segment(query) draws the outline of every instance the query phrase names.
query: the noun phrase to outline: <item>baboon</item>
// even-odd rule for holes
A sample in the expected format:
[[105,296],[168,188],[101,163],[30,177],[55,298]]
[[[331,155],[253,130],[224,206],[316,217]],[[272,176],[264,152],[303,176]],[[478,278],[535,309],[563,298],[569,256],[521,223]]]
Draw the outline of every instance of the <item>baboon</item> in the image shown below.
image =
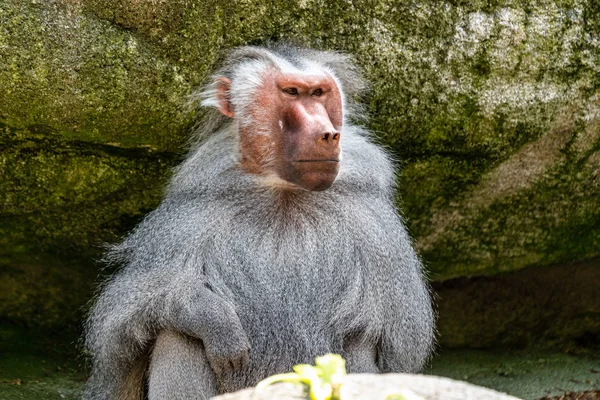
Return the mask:
[[103,286],[87,321],[86,345],[93,358],[93,369],[84,394],[85,399],[201,399],[253,385],[269,375],[289,371],[297,363],[312,363],[315,357],[329,352],[344,355],[350,373],[418,371],[431,353],[434,328],[432,306],[421,263],[394,204],[395,172],[387,154],[371,141],[368,132],[353,122],[359,115],[358,98],[367,89],[349,55],[279,45],[268,48],[244,47],[233,50],[197,98],[209,111],[204,123],[195,134],[199,139],[172,177],[162,203],[141,222],[134,231],[107,253],[107,261],[122,266]]

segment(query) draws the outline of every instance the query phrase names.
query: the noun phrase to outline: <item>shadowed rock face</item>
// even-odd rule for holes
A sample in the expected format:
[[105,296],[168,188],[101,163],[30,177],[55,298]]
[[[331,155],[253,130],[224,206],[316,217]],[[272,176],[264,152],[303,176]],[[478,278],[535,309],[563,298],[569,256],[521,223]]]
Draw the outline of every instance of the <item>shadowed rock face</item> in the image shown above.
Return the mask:
[[600,357],[600,292],[598,283],[600,279],[600,258],[587,262],[538,268],[530,268],[505,274],[488,277],[458,278],[432,284],[437,295],[439,340],[441,345],[446,348],[459,347],[486,348],[499,345],[506,347],[549,346],[560,349],[567,353],[586,353]]
[[[245,43],[260,44],[267,40],[294,39],[314,47],[343,50],[356,56],[373,88],[365,99],[370,128],[398,159],[401,167],[398,201],[434,280],[470,275],[480,275],[594,258],[600,254],[600,12],[591,1],[526,0],[445,2],[405,1],[350,2],[344,1],[222,1],[77,0],[33,1],[7,0],[0,3],[0,223],[0,278],[25,282],[16,271],[24,268],[63,276],[64,269],[48,269],[47,254],[78,276],[94,276],[96,267],[83,267],[99,255],[101,242],[114,242],[158,203],[171,166],[176,165],[195,117],[185,106],[191,90],[203,82],[222,50]],[[33,292],[26,296],[4,295],[0,315],[29,324],[33,319],[31,312],[13,313],[38,295]],[[57,297],[68,288],[81,291],[78,300],[89,296],[89,285],[75,279],[62,281]]]

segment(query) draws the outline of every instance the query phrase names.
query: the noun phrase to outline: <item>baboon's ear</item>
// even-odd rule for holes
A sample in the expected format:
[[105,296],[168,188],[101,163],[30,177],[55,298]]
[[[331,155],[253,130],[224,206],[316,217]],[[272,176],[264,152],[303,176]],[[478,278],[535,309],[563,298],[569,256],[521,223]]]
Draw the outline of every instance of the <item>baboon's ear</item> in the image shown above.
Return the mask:
[[226,77],[220,77],[216,79],[217,101],[217,109],[224,115],[233,118],[235,115],[230,99],[230,94],[231,80]]

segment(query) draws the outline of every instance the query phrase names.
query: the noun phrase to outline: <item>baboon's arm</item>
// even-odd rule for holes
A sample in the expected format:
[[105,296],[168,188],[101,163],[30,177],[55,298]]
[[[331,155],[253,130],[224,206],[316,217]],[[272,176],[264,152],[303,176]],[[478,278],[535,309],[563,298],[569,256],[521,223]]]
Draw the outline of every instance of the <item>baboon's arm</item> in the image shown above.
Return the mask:
[[202,286],[191,299],[181,300],[175,300],[171,308],[169,325],[176,330],[201,340],[204,346],[208,360],[216,373],[226,372],[242,368],[247,364],[250,347],[248,339],[233,305],[206,287]]

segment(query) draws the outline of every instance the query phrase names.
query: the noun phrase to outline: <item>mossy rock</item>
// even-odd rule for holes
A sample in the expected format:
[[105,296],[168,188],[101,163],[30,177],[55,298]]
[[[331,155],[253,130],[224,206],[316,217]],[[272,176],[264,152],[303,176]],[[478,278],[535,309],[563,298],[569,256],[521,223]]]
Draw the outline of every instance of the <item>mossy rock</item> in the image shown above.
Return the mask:
[[[185,153],[187,136],[196,119],[187,106],[189,93],[204,81],[224,50],[240,45],[288,39],[323,49],[335,49],[353,54],[372,86],[365,99],[368,122],[376,137],[397,158],[400,169],[398,203],[434,280],[496,273],[600,257],[600,12],[592,0],[526,0],[429,2],[421,0],[332,1],[312,0],[280,1],[200,1],[4,0],[0,5],[0,216],[0,277],[14,279],[15,269],[50,270],[60,275],[70,269],[87,277],[97,275],[93,260],[99,258],[102,243],[116,241],[159,201],[171,169]],[[19,315],[3,310],[0,316],[30,324],[38,318],[25,311]],[[76,301],[89,297],[89,284],[54,286],[81,292]],[[6,298],[7,309],[31,309],[16,295]],[[56,261],[67,270],[50,268],[46,256]],[[62,289],[52,292],[60,298]]]

